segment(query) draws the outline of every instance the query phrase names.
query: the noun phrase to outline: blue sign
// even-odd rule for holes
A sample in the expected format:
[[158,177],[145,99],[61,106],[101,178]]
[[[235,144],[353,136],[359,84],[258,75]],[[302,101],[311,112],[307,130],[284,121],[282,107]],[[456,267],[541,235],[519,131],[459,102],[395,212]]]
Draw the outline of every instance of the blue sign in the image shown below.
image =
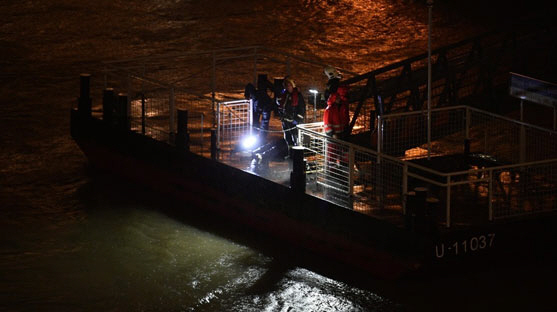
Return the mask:
[[522,75],[511,73],[510,95],[521,99],[548,106],[553,107],[557,106],[557,84],[547,82]]

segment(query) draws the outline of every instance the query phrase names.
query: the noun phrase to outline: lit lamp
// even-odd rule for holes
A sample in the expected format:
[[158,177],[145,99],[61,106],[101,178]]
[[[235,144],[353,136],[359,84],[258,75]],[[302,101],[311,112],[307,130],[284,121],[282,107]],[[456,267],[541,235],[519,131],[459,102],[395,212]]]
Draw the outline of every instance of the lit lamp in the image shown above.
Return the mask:
[[314,89],[310,89],[309,92],[313,94],[314,98],[314,103],[313,118],[314,123],[316,120],[316,104],[317,100],[316,100],[318,92],[318,90]]

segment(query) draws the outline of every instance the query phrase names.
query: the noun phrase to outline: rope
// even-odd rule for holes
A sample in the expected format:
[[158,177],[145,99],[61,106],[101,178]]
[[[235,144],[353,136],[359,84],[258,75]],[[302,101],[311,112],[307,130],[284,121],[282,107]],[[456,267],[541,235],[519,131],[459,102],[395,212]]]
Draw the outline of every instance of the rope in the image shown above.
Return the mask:
[[288,129],[278,130],[266,130],[261,128],[255,127],[251,127],[254,129],[262,132],[271,133],[278,133],[290,131],[297,128],[296,126],[293,127]]

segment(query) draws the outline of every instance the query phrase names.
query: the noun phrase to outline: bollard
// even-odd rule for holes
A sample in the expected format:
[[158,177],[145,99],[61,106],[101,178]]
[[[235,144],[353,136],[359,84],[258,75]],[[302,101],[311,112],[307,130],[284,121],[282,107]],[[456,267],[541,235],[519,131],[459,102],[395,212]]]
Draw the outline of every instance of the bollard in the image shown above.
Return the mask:
[[115,99],[114,90],[111,88],[106,88],[103,92],[103,121],[106,125],[111,126],[113,125],[113,118],[114,106]]
[[293,169],[290,175],[290,187],[296,192],[305,193],[306,183],[305,163],[304,156],[304,146],[295,146],[291,149],[292,153]]
[[211,147],[210,145],[211,158],[212,160],[216,160],[218,155],[217,154],[218,150],[217,149],[217,130],[215,129],[211,129]]
[[415,215],[420,219],[424,217],[425,217],[426,202],[427,194],[427,188],[423,187],[416,187],[414,189],[416,201],[415,204]]
[[405,195],[406,205],[406,212],[404,216],[405,227],[410,230],[414,230],[415,228],[415,216],[416,198],[416,194],[414,191],[410,191]]
[[83,73],[80,76],[80,96],[78,99],[78,112],[81,117],[91,118],[92,114],[92,100],[90,96],[90,79],[91,75]]
[[414,230],[421,233],[425,232],[427,227],[426,210],[426,201],[428,189],[424,187],[415,187],[414,190],[415,194],[414,215]]
[[426,216],[433,218],[435,218],[440,210],[440,201],[438,198],[432,197],[427,197],[426,202]]
[[427,227],[426,229],[428,233],[433,234],[437,234],[438,232],[437,221],[437,216],[438,212],[440,209],[440,202],[438,198],[432,197],[428,197],[426,200],[426,213]]
[[126,130],[130,130],[131,126],[129,117],[128,106],[127,94],[123,93],[119,93],[118,95],[117,106],[118,115],[117,120],[117,125],[119,129]]
[[189,144],[188,121],[188,110],[177,110],[178,116],[177,137],[176,146],[179,151],[189,151]]

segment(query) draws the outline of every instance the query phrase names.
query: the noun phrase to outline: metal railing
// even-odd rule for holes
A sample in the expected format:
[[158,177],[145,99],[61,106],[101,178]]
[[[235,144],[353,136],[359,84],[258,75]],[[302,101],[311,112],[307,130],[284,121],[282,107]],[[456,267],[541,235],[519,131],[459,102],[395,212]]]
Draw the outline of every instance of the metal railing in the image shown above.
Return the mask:
[[[427,112],[425,111],[409,112],[379,116],[377,121],[378,145],[378,151],[396,157],[405,157],[405,159],[418,158],[423,157],[427,152],[426,148],[427,138]],[[439,108],[431,110],[431,139],[437,143],[432,145],[431,155],[440,155],[455,151],[455,149],[462,150],[462,145],[466,136],[466,106],[452,107]]]
[[238,143],[242,136],[251,134],[253,121],[252,104],[250,100],[238,100],[234,101],[217,102],[217,148],[220,150],[226,150],[231,151],[235,149],[234,145]]
[[[306,155],[309,164],[308,181],[315,186],[311,192],[326,199],[357,210],[375,210],[405,212],[404,196],[414,184],[427,184],[430,188],[430,195],[439,197],[445,204],[444,222],[448,228],[454,222],[470,219],[466,211],[455,203],[472,198],[487,208],[480,219],[491,220],[523,214],[555,209],[555,160],[557,156],[557,133],[465,106],[433,109],[431,114],[432,156],[438,156],[462,153],[468,143],[470,153],[484,154],[497,159],[503,166],[451,172],[441,172],[409,161],[424,157],[427,128],[426,111],[416,111],[398,114],[380,115],[376,120],[364,118],[362,129],[371,131],[371,124],[376,126],[377,151],[328,137],[322,133],[320,123],[300,125],[300,141],[307,150]],[[240,135],[251,131],[251,106],[248,101],[223,101],[228,99],[241,97],[245,83],[257,78],[257,73],[264,72],[272,76],[295,75],[305,88],[316,86],[315,77],[322,77],[321,69],[323,64],[259,47],[202,52],[203,58],[196,54],[180,54],[158,58],[137,59],[107,64],[103,85],[128,94],[132,130],[172,143],[176,130],[176,109],[189,109],[188,124],[192,146],[203,155],[209,127],[216,126],[219,148],[232,150]],[[189,74],[186,65],[166,67],[170,59],[177,65],[188,59],[207,63],[206,70]],[[535,189],[543,190],[543,204],[536,203],[538,208],[524,208],[539,199],[526,191]],[[320,112],[310,97],[307,102],[313,121],[320,119]],[[242,106],[237,109],[220,103]],[[371,118],[371,111],[362,114]],[[92,96],[99,99],[103,96]]]
[[[439,132],[435,134],[435,156],[464,154],[464,138],[470,141],[470,153],[481,154],[491,161],[472,164],[464,163],[467,168],[450,167],[442,171],[413,162],[412,159],[425,157],[425,131],[411,132],[423,128],[425,123],[421,112],[386,115],[379,118],[377,125],[384,125],[378,129],[379,136],[396,136],[392,138],[378,139],[378,150],[374,151],[326,136],[323,132],[321,123],[299,125],[300,142],[306,149],[306,158],[309,164],[308,183],[317,185],[312,190],[312,194],[356,210],[369,211],[390,209],[402,216],[405,211],[404,196],[415,186],[428,186],[430,196],[437,197],[443,204],[444,208],[438,221],[448,227],[454,224],[474,224],[523,215],[557,210],[557,133],[473,108],[460,106],[458,107],[437,109],[432,112],[435,120],[432,124]],[[420,155],[407,152],[418,149],[422,151]],[[485,129],[495,135],[487,137]],[[508,139],[498,133],[511,134]],[[406,150],[400,149],[397,145],[405,146]]]
[[340,140],[326,136],[323,131],[322,123],[299,124],[299,141],[305,148],[305,156],[309,169],[307,174],[310,193],[319,197],[328,200],[345,207],[360,211],[367,211],[375,209],[398,209],[402,208],[403,163],[391,157],[385,158],[375,151]]

